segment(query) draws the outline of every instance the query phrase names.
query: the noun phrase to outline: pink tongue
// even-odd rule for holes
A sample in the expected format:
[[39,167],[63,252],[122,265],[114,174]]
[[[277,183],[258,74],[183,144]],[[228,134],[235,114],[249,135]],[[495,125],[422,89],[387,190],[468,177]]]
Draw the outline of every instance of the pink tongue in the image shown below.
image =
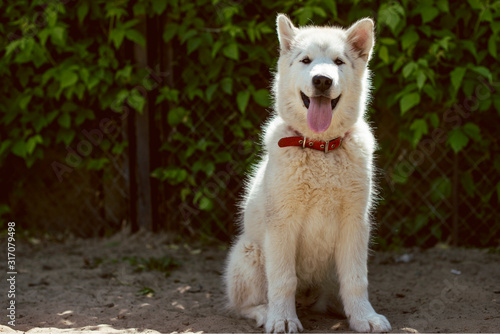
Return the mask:
[[332,118],[333,112],[331,106],[331,100],[327,98],[323,97],[310,97],[310,103],[307,114],[307,118],[310,129],[317,133],[320,133],[326,131],[330,125]]

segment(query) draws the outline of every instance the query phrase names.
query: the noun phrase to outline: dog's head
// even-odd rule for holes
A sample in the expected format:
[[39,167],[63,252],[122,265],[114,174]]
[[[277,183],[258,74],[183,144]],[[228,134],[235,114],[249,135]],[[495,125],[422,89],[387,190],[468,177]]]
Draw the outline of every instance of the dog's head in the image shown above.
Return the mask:
[[340,135],[351,127],[364,111],[364,105],[369,90],[367,64],[371,56],[374,40],[374,22],[368,18],[360,20],[347,29],[331,27],[310,27],[296,28],[285,15],[279,14],[277,18],[277,28],[280,45],[280,58],[278,64],[278,72],[275,77],[274,90],[278,114],[297,130],[309,137],[317,137],[319,133],[329,136]]

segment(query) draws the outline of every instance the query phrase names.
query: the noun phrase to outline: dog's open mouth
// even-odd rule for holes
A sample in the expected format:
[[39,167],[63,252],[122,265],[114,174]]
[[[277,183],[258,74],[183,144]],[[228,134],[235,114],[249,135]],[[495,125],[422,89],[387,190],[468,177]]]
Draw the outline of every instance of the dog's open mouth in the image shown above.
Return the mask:
[[[310,102],[310,98],[307,96],[301,91],[301,96],[305,107],[308,108],[309,108]],[[331,102],[331,109],[334,110],[337,104],[340,99],[341,95],[339,95],[336,99],[332,99]]]
[[303,101],[304,105],[308,110],[307,115],[308,124],[310,129],[317,133],[323,132],[327,130],[331,123],[333,112],[341,97],[341,95],[334,99],[323,96],[307,97],[301,90],[301,97]]

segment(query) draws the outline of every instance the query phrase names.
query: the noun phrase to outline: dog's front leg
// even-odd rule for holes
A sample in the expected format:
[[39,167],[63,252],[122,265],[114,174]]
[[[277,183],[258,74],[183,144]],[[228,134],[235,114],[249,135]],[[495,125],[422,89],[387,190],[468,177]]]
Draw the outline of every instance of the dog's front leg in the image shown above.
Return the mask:
[[[386,332],[391,330],[390,324],[384,316],[376,313],[369,301],[368,296],[367,261],[370,226],[368,215],[365,209],[359,206],[359,211],[352,212],[356,205],[351,204],[351,211],[345,214],[343,218],[337,241],[335,255],[340,285],[340,293],[344,307],[345,313],[349,320],[351,329],[360,332]],[[360,205],[362,201],[358,202],[352,202]]]
[[297,235],[290,226],[290,222],[279,222],[273,221],[268,227],[265,238],[264,245],[266,268],[266,274],[268,282],[268,314],[265,329],[267,333],[296,333],[304,329],[296,314],[295,297],[297,285],[297,279],[295,267],[296,243]]

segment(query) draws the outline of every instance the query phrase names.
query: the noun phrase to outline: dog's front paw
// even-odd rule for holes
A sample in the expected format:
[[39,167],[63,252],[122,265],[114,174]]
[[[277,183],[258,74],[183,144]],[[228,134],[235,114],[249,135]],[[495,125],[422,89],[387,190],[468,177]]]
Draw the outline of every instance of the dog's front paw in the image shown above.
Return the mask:
[[359,332],[388,332],[392,330],[391,326],[389,322],[385,316],[375,313],[366,317],[360,318],[351,318],[349,322],[352,330]]
[[295,317],[296,318],[280,319],[268,319],[265,326],[266,333],[297,333],[303,331],[303,327],[299,319]]

